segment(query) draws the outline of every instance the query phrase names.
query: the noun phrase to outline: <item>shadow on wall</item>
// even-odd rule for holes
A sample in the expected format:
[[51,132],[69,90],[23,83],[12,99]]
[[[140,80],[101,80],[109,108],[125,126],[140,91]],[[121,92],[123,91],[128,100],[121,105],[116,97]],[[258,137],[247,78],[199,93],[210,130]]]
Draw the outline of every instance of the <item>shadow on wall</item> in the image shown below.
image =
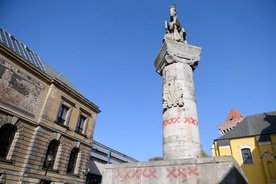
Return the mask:
[[221,184],[247,184],[247,181],[246,180],[239,170],[235,167],[233,167],[222,180],[220,183]]
[[270,124],[265,128],[262,130],[261,131],[261,135],[259,137],[258,142],[270,141],[270,134],[275,133],[276,133],[276,115],[268,113],[264,113],[265,118],[264,116],[263,120],[264,124],[266,122]]

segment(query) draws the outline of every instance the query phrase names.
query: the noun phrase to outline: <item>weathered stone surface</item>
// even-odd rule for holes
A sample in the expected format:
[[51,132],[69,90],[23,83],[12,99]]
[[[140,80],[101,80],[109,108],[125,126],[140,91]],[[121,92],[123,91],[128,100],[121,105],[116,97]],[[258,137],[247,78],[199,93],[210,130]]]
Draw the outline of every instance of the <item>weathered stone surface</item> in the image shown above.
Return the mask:
[[166,33],[163,38],[163,40],[172,40],[174,41],[187,43],[186,38],[186,33],[184,29],[181,25],[177,17],[177,14],[175,5],[173,5],[169,7],[170,13],[170,22],[165,21],[165,27]]
[[193,72],[197,65],[201,49],[187,44],[169,40],[165,40],[163,45],[154,63],[157,72],[162,75],[163,81],[163,160],[191,158],[196,158],[200,156],[200,143],[198,125],[197,108],[196,108]]
[[169,40],[165,40],[155,60],[154,65],[158,74],[162,75],[162,71],[166,65],[176,62],[189,64],[194,69],[195,69],[200,59],[201,48],[183,43],[181,43]]
[[246,179],[233,157],[224,156],[226,157],[208,157],[204,158],[184,159],[177,160],[159,161],[136,163],[106,165],[104,173],[104,177],[103,184],[161,184],[176,183],[205,184],[243,184],[247,183]]
[[12,63],[4,59],[0,59],[0,91],[2,95],[0,97],[0,103],[10,107],[12,109],[30,117],[34,118],[35,114],[39,113],[42,106],[42,98],[44,97],[45,93],[47,87],[43,84],[37,79],[33,76],[29,74],[19,67]]
[[[57,151],[53,168],[49,170],[46,179],[50,180],[54,183],[68,183],[73,184],[85,183],[85,176],[83,172],[87,167],[90,156],[89,154],[92,146],[91,140],[93,136],[96,118],[96,114],[100,112],[97,106],[83,97],[82,95],[65,85],[59,80],[33,66],[28,61],[24,60],[0,42],[0,128],[7,126],[11,127],[14,131],[14,137],[10,137],[12,141],[5,157],[1,156],[0,167],[0,183],[4,182],[7,184],[20,183],[37,184],[44,178],[45,172],[44,163],[49,144],[53,140],[58,141],[59,145]],[[66,124],[56,124],[58,110],[65,99],[72,103],[69,104],[70,112],[65,115]],[[76,146],[80,149],[77,158],[77,162],[72,174],[67,174],[67,168],[71,151]],[[88,115],[83,127],[83,132],[80,134],[75,133],[80,113]]]

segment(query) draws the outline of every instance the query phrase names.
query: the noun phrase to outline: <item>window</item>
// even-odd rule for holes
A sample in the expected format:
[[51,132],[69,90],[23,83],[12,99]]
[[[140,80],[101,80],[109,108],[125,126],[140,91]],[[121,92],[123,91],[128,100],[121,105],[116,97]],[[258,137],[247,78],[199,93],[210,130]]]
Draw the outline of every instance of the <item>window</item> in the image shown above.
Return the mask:
[[253,163],[252,155],[251,152],[249,148],[245,148],[241,149],[241,150],[243,162],[243,164],[249,164]]
[[267,163],[270,176],[271,179],[276,179],[276,175],[274,167],[272,162],[270,161],[267,162]]
[[39,182],[42,184],[51,184],[53,182],[48,180],[47,180],[43,180]]
[[88,173],[87,177],[86,178],[86,184],[100,184],[102,179],[102,176],[101,175],[91,174],[93,173]]
[[65,120],[66,120],[66,116],[69,109],[68,107],[63,104],[60,106],[60,108],[58,114],[57,121],[58,123],[63,124],[64,124]]
[[74,171],[76,166],[76,162],[78,155],[78,148],[73,148],[70,155],[69,160],[68,166],[67,169],[67,173],[71,173],[74,174]]
[[15,132],[15,130],[11,125],[7,124],[5,125],[3,125],[0,129],[0,158],[6,158],[10,149],[10,147],[14,138]]
[[0,184],[5,184],[6,183],[6,179],[5,181],[6,177],[6,174],[2,173],[0,173]]
[[[45,157],[45,160],[43,166],[44,167],[52,168],[52,170],[55,162],[56,155],[58,150],[59,142],[56,140],[54,140],[50,142],[48,148],[47,153]],[[50,154],[52,157],[51,161],[49,162],[48,160]]]
[[83,132],[84,122],[85,124],[86,119],[87,118],[82,115],[80,115],[77,123],[76,132],[81,133]]
[[51,184],[53,182],[48,180],[47,180],[43,180],[39,183],[44,184]]

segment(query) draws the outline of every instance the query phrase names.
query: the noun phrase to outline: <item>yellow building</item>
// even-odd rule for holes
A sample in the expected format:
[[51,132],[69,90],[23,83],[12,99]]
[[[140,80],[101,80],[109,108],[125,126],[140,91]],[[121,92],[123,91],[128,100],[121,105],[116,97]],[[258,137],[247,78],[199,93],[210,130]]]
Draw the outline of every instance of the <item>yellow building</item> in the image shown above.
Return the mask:
[[0,27],[0,184],[35,184],[39,183],[50,184],[74,184],[85,183],[86,175],[91,151],[93,134],[97,115],[100,111],[98,107],[81,95],[67,79],[66,77],[54,70],[41,60],[37,54],[5,30]]
[[214,140],[212,151],[213,156],[217,156],[232,155],[236,160],[244,172],[248,179],[249,184],[271,184],[276,183],[276,162],[275,158],[276,154],[276,111],[272,111],[274,112],[270,112],[252,115],[246,117],[230,131],[221,137]]

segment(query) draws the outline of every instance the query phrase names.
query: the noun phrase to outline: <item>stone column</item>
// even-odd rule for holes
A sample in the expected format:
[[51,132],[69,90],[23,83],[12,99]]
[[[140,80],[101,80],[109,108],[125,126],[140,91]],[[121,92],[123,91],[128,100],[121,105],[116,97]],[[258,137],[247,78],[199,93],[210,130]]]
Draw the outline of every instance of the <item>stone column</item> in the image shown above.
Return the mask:
[[164,160],[192,158],[196,158],[200,156],[200,142],[198,124],[197,111],[195,98],[193,74],[200,58],[199,55],[202,49],[188,44],[169,40],[164,40],[163,45],[154,63],[156,70],[163,78],[163,152],[163,156]]

